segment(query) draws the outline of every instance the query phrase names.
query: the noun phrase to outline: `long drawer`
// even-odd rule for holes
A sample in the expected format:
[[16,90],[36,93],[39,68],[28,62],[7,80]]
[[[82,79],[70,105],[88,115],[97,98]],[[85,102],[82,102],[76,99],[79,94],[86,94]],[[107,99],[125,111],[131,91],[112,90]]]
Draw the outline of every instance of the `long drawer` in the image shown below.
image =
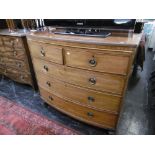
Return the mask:
[[0,45],[0,54],[5,52],[5,47],[2,45]]
[[3,41],[1,37],[0,38],[0,46],[4,45],[3,44]]
[[31,52],[32,57],[40,58],[46,60],[60,64],[63,64],[62,51],[63,50],[62,47],[52,45],[48,44],[35,42],[30,42],[29,40],[29,45]]
[[28,72],[29,72],[29,68],[27,63],[26,60],[22,61],[21,60],[17,60],[9,58],[4,57],[2,60],[3,60],[3,62],[6,66],[14,68],[21,71]]
[[38,72],[37,77],[38,83],[40,87],[42,87],[50,92],[51,92],[54,94],[56,94],[62,98],[69,98],[67,99],[74,101],[72,102],[77,102],[81,104],[82,105],[94,108],[100,110],[104,110],[109,111],[114,113],[118,113],[121,101],[121,97],[99,92],[88,89],[83,88],[75,86],[47,76],[43,74],[39,73]]
[[121,95],[123,91],[124,88],[125,78],[124,76],[114,75],[96,72],[84,70],[68,67],[61,65],[56,64],[47,62],[39,59],[33,59],[33,62],[36,72],[41,72],[45,74],[67,82],[73,84],[84,87],[90,88],[96,90],[114,93],[119,94]]
[[5,70],[5,66],[0,64],[0,74],[4,74]]
[[27,84],[30,84],[30,86],[32,82],[31,79],[31,75],[29,74],[27,74],[21,71],[19,71],[15,69],[8,67],[10,68],[6,68],[5,74],[3,74],[11,79],[16,81],[19,82]]
[[72,66],[74,67],[86,69],[95,71],[111,73],[118,74],[126,75],[128,70],[128,66],[130,58],[129,55],[112,54],[110,51],[105,51],[105,54],[103,51],[95,50],[84,49],[76,48],[65,48],[65,61],[67,66]]
[[66,100],[62,99],[51,93],[50,93],[42,88],[40,88],[40,93],[43,99],[49,104],[59,110],[73,117],[85,122],[101,127],[110,128],[114,129],[116,126],[117,121],[118,117],[118,115],[112,114],[105,112],[96,111],[96,110],[82,106]]

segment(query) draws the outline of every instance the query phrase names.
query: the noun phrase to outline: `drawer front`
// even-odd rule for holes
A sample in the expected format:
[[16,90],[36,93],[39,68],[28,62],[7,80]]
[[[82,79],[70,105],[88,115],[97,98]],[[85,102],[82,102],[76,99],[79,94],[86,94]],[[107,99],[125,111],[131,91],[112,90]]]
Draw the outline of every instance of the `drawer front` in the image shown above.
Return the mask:
[[109,95],[111,94],[102,93],[95,91],[75,86],[50,77],[43,75],[45,74],[38,73],[37,76],[39,86],[42,87],[50,92],[51,92],[54,94],[56,94],[62,98],[66,98],[75,102],[77,102],[85,106],[86,106],[101,110],[106,110],[112,112],[118,113],[121,101],[121,97],[115,96]]
[[114,55],[110,54],[110,52],[109,50],[109,54],[105,54],[102,52],[97,51],[93,50],[86,50],[88,49],[82,50],[74,48],[66,48],[65,51],[65,55],[66,65],[81,68],[95,71],[104,72],[117,74],[126,75],[127,73],[129,61],[130,56]]
[[5,47],[0,45],[0,54],[4,52],[5,51]]
[[4,60],[3,59],[5,58],[1,57],[0,58],[0,65],[5,65]]
[[30,74],[26,74],[26,73],[20,71],[20,72],[17,70],[10,68],[6,68],[6,71],[4,75],[15,81],[22,83],[29,84],[31,85],[32,81],[31,83],[31,78]]
[[28,41],[29,45],[32,57],[40,58],[46,60],[60,64],[63,64],[62,51],[62,47],[50,45],[51,44],[45,44],[41,43],[31,42],[29,40],[29,43]]
[[0,74],[4,74],[5,70],[5,66],[0,64]]
[[7,37],[3,36],[3,40],[4,46],[13,48],[18,49],[23,49],[24,47],[23,46],[22,39],[18,37],[13,37],[5,36]]
[[55,64],[40,60],[36,59],[33,59],[33,63],[36,71],[42,72],[47,75],[49,75],[56,78],[69,83],[84,87],[90,88],[96,90],[114,93],[118,94],[122,94],[125,82],[124,76],[113,75],[109,74],[104,74],[102,73],[89,71],[77,69],[60,65]]
[[2,52],[0,52],[0,56],[2,56],[15,59],[19,60],[23,60],[27,59],[27,57],[25,53],[25,50],[15,50],[11,49],[13,50],[5,50]]
[[3,44],[3,41],[1,37],[0,38],[0,46],[4,45]]
[[25,72],[29,72],[29,68],[27,63],[25,62],[26,60],[25,61],[21,61],[13,59],[7,58],[3,58],[3,61],[6,66],[16,68],[18,70]]
[[52,94],[47,91],[43,90],[45,89],[40,88],[40,91],[41,95],[46,102],[52,106],[65,113],[82,121],[84,121],[91,124],[102,127],[111,128],[115,128],[117,123],[118,115],[106,113],[107,112],[102,112],[94,110],[90,108],[84,107],[66,100],[64,100]]

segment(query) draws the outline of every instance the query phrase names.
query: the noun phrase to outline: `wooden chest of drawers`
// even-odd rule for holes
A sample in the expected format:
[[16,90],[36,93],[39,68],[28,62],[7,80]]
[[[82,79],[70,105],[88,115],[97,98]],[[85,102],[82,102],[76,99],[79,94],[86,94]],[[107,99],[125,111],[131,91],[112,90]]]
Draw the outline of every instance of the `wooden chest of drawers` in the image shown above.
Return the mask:
[[[119,116],[120,111],[128,81],[134,56],[141,37],[137,38],[138,41],[132,45],[124,45],[126,46],[120,44],[116,45],[112,43],[110,46],[108,43],[102,45],[91,42],[93,43],[82,42],[85,38],[76,36],[72,37],[67,36],[50,34],[46,35],[45,33],[41,34],[34,33],[33,35],[27,35],[28,42],[37,79],[41,96],[48,104],[65,113],[77,119],[96,126],[104,128],[112,129],[116,129],[117,123]],[[100,40],[104,43],[104,39]],[[117,43],[117,36],[115,40]],[[40,37],[43,35],[45,37]],[[77,43],[76,38],[78,41]]]
[[34,72],[29,50],[27,44],[26,36],[18,36],[0,35],[0,74],[4,75],[18,82],[31,85],[34,89],[37,89],[37,87],[35,79]]

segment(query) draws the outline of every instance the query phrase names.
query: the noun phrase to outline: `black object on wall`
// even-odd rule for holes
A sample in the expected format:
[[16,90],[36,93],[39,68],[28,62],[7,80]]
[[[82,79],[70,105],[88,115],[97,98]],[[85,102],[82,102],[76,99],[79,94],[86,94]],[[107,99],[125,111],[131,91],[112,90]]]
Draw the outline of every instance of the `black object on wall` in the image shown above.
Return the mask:
[[136,22],[135,26],[134,33],[141,33],[143,29],[144,23],[142,22]]
[[14,22],[18,30],[19,29],[23,29],[22,22],[21,24],[21,19],[14,19]]
[[4,19],[0,19],[0,29],[7,29],[8,28],[7,25],[6,20]]

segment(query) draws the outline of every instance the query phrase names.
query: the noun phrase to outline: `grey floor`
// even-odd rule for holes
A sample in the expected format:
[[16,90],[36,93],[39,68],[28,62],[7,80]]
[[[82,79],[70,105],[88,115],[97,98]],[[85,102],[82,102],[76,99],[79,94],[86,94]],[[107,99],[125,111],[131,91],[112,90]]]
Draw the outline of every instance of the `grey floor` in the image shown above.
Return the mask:
[[155,53],[155,52],[147,50],[146,54],[146,58],[144,66],[144,69],[141,73],[140,69],[135,77],[130,78],[127,91],[122,110],[120,117],[120,120],[118,124],[117,134],[155,134],[155,121],[154,123],[155,110],[154,106],[150,98],[149,90],[150,86],[149,78],[152,71],[155,70],[155,62],[153,61],[153,57]]
[[83,134],[103,135],[108,134],[133,134],[131,135],[140,134],[155,134],[155,123],[154,119],[155,113],[155,103],[152,102],[151,94],[149,92],[150,85],[149,80],[150,74],[155,68],[155,64],[153,58],[154,52],[150,51],[146,51],[146,58],[143,71],[138,71],[137,75],[130,78],[128,86],[127,91],[121,113],[116,132],[109,132],[104,129],[94,127],[81,122],[71,118],[69,116],[65,115],[51,107],[46,106],[40,97],[38,93],[34,92],[30,86],[20,84],[13,81],[5,77],[0,76],[0,96],[3,96],[7,98],[25,106],[38,113],[42,114],[46,116],[50,119],[53,119],[81,132]]

